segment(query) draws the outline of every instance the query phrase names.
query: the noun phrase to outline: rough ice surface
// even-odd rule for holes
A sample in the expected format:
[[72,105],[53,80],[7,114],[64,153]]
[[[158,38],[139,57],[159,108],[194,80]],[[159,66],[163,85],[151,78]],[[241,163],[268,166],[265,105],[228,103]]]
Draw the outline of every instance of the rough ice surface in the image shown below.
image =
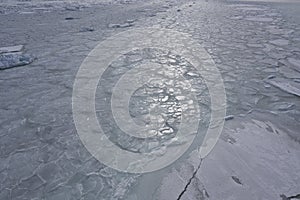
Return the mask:
[[[138,50],[130,52],[118,59],[109,66],[104,73],[103,77],[100,81],[98,86],[96,98],[96,108],[98,117],[101,124],[104,124],[103,131],[108,133],[112,128],[114,133],[108,134],[110,139],[120,146],[134,152],[150,152],[154,150],[160,150],[170,145],[179,145],[185,142],[183,138],[176,137],[180,124],[182,112],[192,115],[194,108],[194,102],[187,98],[191,87],[198,85],[194,90],[199,104],[203,105],[207,108],[202,108],[200,124],[203,125],[208,124],[208,118],[204,115],[209,115],[209,109],[210,101],[207,88],[204,83],[204,81],[194,67],[183,58],[170,52],[157,49],[149,49]],[[155,78],[135,91],[132,96],[129,103],[129,112],[134,121],[138,124],[145,126],[151,122],[156,124],[157,129],[153,129],[154,137],[146,139],[140,139],[129,136],[121,130],[114,121],[113,116],[109,111],[111,107],[107,94],[111,94],[113,86],[127,71],[133,69],[144,62],[148,64],[155,63],[162,65],[161,70],[153,72],[149,69],[148,73],[154,73]],[[129,75],[134,77],[138,80],[140,76],[141,72],[138,70]],[[112,76],[115,80],[110,80]],[[109,127],[104,125],[109,123]]]
[[293,58],[289,58],[287,59],[289,63],[290,63],[294,66],[295,66],[298,71],[300,71],[300,60],[298,59]]
[[23,48],[24,48],[23,45],[18,45],[16,46],[0,47],[0,70],[2,70],[20,66],[27,65],[33,62],[35,58],[31,55],[22,52]]
[[267,81],[267,82],[276,87],[286,92],[297,96],[300,97],[300,83],[292,81],[287,79],[281,78],[275,78],[273,79]]
[[[100,4],[105,5],[113,4],[116,5],[121,5],[142,2],[141,0],[24,0],[26,1],[18,0],[0,0],[1,7],[0,8],[0,13],[8,14],[9,13],[18,13],[22,15],[32,15],[30,14],[49,12],[61,10],[66,11],[79,11],[85,8]],[[150,3],[153,1],[147,0],[144,3]]]
[[[163,21],[163,26],[191,32],[194,38],[200,40],[214,59],[223,74],[228,100],[228,112],[226,124],[220,140],[209,156],[200,161],[196,150],[189,154],[190,158],[167,170],[168,174],[161,179],[157,176],[160,181],[160,187],[152,189],[154,196],[145,199],[190,199],[194,200],[205,199],[292,199],[298,197],[300,192],[299,172],[299,130],[299,103],[298,98],[300,73],[296,70],[298,62],[297,57],[299,50],[299,28],[293,24],[288,24],[277,11],[264,5],[232,4],[227,6],[216,3],[201,3],[191,5],[187,3],[181,7],[181,14],[174,19],[164,15],[173,22]],[[138,182],[147,185],[150,178],[144,176],[144,181]],[[143,196],[138,194],[137,199]],[[213,15],[218,12],[218,16]]]
[[[296,199],[300,193],[299,124],[300,114],[299,103],[300,63],[299,54],[300,40],[299,25],[291,23],[275,9],[267,5],[216,1],[126,1],[119,1],[115,4],[102,1],[100,5],[84,1],[14,1],[2,0],[0,10],[0,24],[1,28],[0,41],[0,66],[16,66],[25,61],[23,50],[39,59],[26,66],[0,71],[0,103],[0,199],[71,199],[113,199],[143,200],[180,199],[184,200],[221,199],[243,199],[247,200],[274,199]],[[78,138],[72,118],[72,87],[77,70],[85,57],[100,41],[123,30],[147,26],[155,26],[187,32],[204,47],[214,60],[222,75],[226,89],[227,99],[227,119],[221,138],[209,156],[200,161],[196,150],[200,145],[196,142],[184,156],[172,165],[161,171],[143,175],[123,173],[107,167],[91,156]],[[178,100],[184,99],[185,95],[174,95],[175,89],[165,90],[159,87],[154,88],[149,84],[136,91],[130,102],[130,114],[137,123],[146,123],[149,116],[149,106],[159,106],[167,110],[166,118],[161,118],[162,128],[157,132],[158,138],[148,142],[146,147],[140,142],[128,137],[117,130],[111,136],[112,141],[132,151],[141,152],[160,148],[163,143],[173,142],[181,112]],[[168,66],[159,77],[168,76],[172,70],[182,71],[199,95],[202,102],[204,125],[209,117],[209,99],[203,83],[199,74],[181,58],[164,52],[160,52],[156,61]],[[112,64],[112,73],[103,82],[110,83],[133,63],[145,61],[148,57],[142,52],[132,52]],[[105,98],[105,94],[97,91],[98,99]],[[152,85],[163,86],[159,80]],[[27,43],[23,48],[15,45]],[[97,101],[97,106],[101,107],[101,101]]]
[[285,46],[289,44],[289,41],[285,39],[278,39],[270,41],[270,43],[276,45],[281,46]]

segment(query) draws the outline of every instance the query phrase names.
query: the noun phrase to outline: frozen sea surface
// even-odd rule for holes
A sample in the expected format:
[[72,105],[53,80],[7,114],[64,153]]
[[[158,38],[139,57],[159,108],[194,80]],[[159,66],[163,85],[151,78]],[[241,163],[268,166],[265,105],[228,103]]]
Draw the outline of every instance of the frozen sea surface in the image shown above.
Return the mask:
[[20,0],[0,0],[0,13],[14,13],[29,14],[37,12],[49,12],[55,10],[70,10],[77,11],[81,9],[86,7],[90,7],[94,5],[120,4],[122,5],[132,3],[142,2],[147,3],[152,2],[149,0],[144,1],[140,0],[28,0],[24,1]]
[[[0,47],[23,45],[27,53],[34,56],[38,59],[26,66],[1,70],[0,75],[0,199],[123,199],[134,200],[189,199],[193,200],[212,199],[280,200],[299,195],[300,191],[299,161],[300,119],[299,85],[300,79],[300,33],[299,24],[290,19],[287,12],[267,3],[220,1],[142,1],[98,4],[91,6],[90,2],[51,1],[2,1],[0,19]],[[72,117],[72,92],[74,79],[81,63],[88,54],[99,42],[110,36],[125,30],[153,26],[172,29],[188,33],[205,48],[214,60],[222,75],[226,89],[227,101],[227,120],[220,140],[209,156],[200,161],[196,153],[200,143],[197,139],[184,156],[170,166],[159,171],[147,174],[128,174],[111,169],[95,159],[83,146],[77,134]],[[132,109],[130,113],[138,124],[147,122],[146,108],[159,99],[171,111],[167,117],[170,123],[165,123],[161,133],[171,134],[176,131],[177,120],[181,117],[177,101],[169,92],[157,88],[150,90],[151,85],[146,85],[134,93],[130,103]],[[159,52],[158,61],[171,65],[156,73],[160,77],[173,71],[183,70],[197,89],[205,89],[201,80],[188,64],[170,54]],[[141,52],[134,52],[121,60],[116,60],[113,66],[116,70],[109,72],[105,80],[108,86],[114,83],[114,79],[133,62],[142,61],[154,55]],[[133,151],[144,151],[138,141],[130,142],[127,137],[116,131],[110,136],[114,142]],[[103,118],[100,111],[105,109],[104,100],[110,91],[105,88],[98,88],[97,97],[98,118],[109,126],[109,118]],[[171,138],[166,137],[161,143],[154,140],[150,147],[158,148]],[[203,95],[204,116],[209,107],[209,98]],[[152,92],[152,96],[145,92]]]

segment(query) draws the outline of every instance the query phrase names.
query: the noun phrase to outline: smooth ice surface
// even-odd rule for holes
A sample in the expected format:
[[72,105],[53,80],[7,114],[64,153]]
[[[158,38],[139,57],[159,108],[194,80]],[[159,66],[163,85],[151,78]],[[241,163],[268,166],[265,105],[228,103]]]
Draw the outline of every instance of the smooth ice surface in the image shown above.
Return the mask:
[[[235,121],[230,122],[223,133],[223,137],[210,155],[201,162],[201,165],[181,199],[210,199],[214,200],[223,199],[280,199],[280,195],[284,194],[289,197],[299,192],[299,185],[300,178],[298,174],[300,167],[299,155],[300,151],[299,143],[290,139],[287,133],[268,120],[262,119],[254,119],[258,116],[249,115],[248,117],[239,119],[239,125]],[[193,152],[187,162],[181,164],[180,168],[174,169],[162,180],[162,184],[158,194],[157,199],[165,200],[170,199],[176,199],[180,194],[181,190],[176,189],[182,187],[188,183],[191,174],[197,169],[199,160],[195,159],[196,152]],[[268,116],[270,120],[274,117],[263,114],[259,114],[259,118]]]
[[18,52],[23,51],[21,50],[25,47],[22,45],[18,45],[16,46],[1,47],[0,48],[0,54],[5,53]]

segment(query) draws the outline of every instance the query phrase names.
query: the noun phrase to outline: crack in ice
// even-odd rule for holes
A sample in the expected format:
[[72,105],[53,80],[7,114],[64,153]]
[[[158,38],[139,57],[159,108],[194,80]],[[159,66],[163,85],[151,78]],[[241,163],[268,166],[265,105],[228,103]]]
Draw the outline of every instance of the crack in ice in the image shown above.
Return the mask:
[[188,181],[183,190],[179,195],[177,199],[178,200],[180,200],[187,190],[192,181],[195,177],[201,166],[203,159],[200,159],[200,162],[197,168],[193,173],[192,176]]

